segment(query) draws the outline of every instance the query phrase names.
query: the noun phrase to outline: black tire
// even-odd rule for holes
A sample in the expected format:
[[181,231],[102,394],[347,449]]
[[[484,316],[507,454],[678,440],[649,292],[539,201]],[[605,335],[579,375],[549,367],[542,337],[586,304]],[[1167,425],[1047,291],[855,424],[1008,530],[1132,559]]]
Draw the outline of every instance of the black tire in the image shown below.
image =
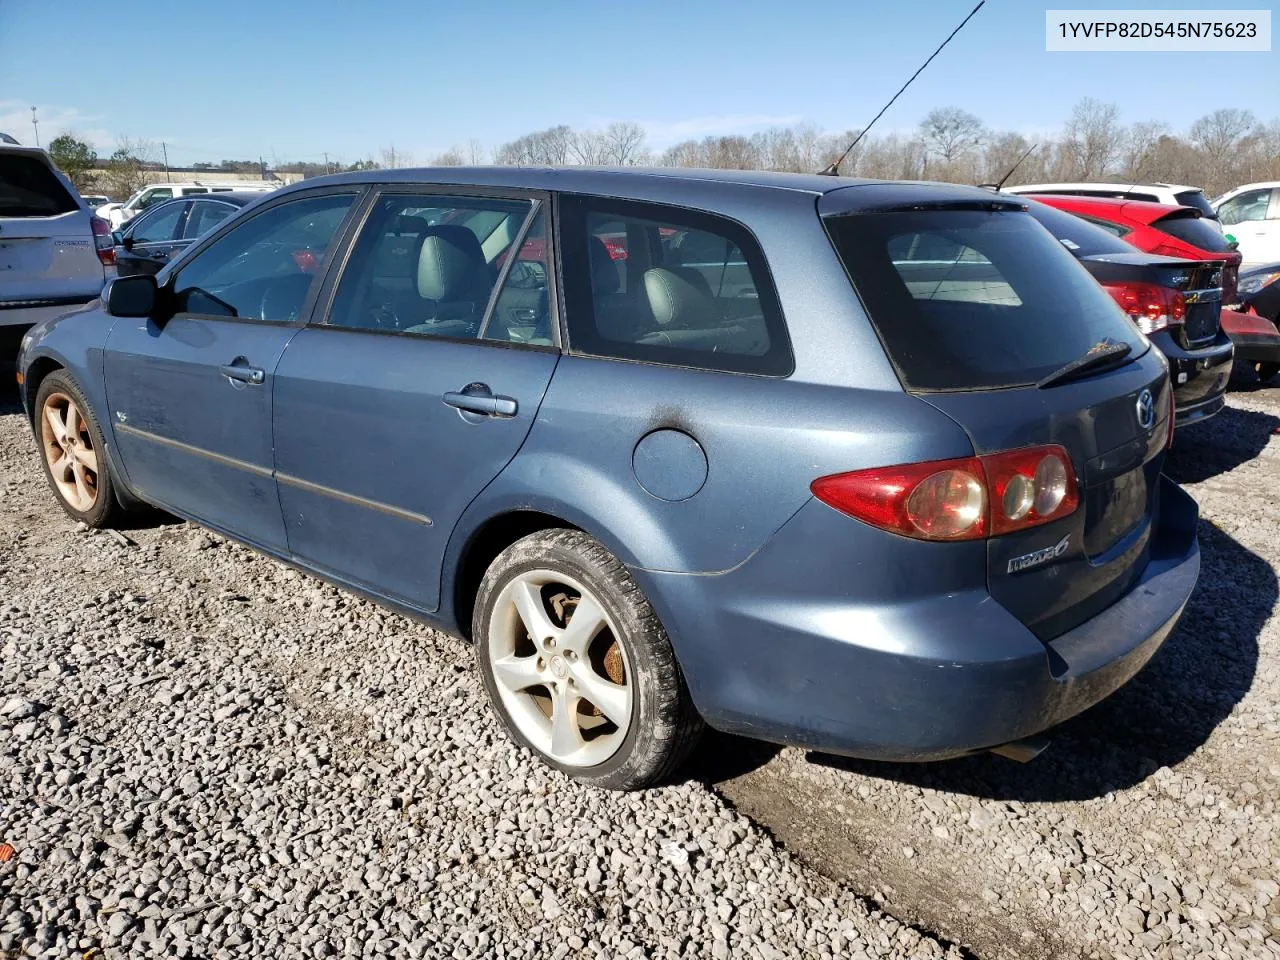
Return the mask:
[[[34,406],[34,429],[42,466],[47,480],[57,500],[70,517],[96,529],[113,529],[123,517],[124,511],[117,502],[115,484],[105,452],[106,445],[98,420],[75,380],[62,369],[51,373],[41,381]],[[51,397],[65,397],[75,404],[82,432],[87,437],[97,463],[94,488],[96,494],[92,505],[85,509],[80,509],[68,499],[55,481],[50,462],[51,451],[47,442],[43,421]]]
[[1259,362],[1255,364],[1255,369],[1260,382],[1266,383],[1273,379],[1280,371],[1280,363]]
[[[605,789],[632,790],[652,786],[669,778],[694,748],[704,729],[665,631],[652,607],[623,565],[593,537],[577,530],[553,529],[534,533],[509,546],[491,564],[482,581],[474,604],[473,635],[478,665],[491,705],[510,735],[546,763],[580,782]],[[594,766],[565,766],[525,738],[503,703],[490,661],[489,628],[500,592],[517,576],[535,570],[549,570],[566,574],[590,590],[616,628],[615,640],[622,646],[632,687],[632,715],[625,737],[612,755]]]

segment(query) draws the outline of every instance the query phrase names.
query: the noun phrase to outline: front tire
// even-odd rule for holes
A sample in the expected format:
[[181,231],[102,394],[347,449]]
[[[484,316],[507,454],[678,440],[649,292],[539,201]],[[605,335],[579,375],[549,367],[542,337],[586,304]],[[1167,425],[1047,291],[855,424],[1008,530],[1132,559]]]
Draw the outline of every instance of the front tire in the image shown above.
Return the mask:
[[472,629],[479,669],[493,708],[511,736],[553,767],[582,782],[602,788],[628,790],[650,786],[670,776],[695,745],[703,728],[666,634],[650,604],[623,565],[595,539],[577,530],[554,529],[537,532],[511,545],[493,561],[478,590]]
[[41,383],[35,401],[35,432],[46,477],[59,503],[70,516],[92,528],[109,528],[115,525],[123,512],[116,500],[114,484],[106,458],[103,434],[91,408],[75,380],[62,369],[48,375]]

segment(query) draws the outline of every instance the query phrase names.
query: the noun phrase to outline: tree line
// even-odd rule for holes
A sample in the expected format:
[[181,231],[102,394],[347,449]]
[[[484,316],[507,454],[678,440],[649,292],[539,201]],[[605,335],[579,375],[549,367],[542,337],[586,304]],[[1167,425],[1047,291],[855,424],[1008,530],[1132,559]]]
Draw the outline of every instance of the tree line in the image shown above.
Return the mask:
[[[999,182],[1021,160],[1009,184],[1070,180],[1163,181],[1201,186],[1213,197],[1241,183],[1280,178],[1280,118],[1264,123],[1248,110],[1225,107],[1199,118],[1181,132],[1160,121],[1121,122],[1117,104],[1086,98],[1078,102],[1059,131],[1033,141],[1021,133],[991,129],[978,116],[956,105],[932,110],[915,129],[864,137],[838,167],[842,175],[890,179],[928,179],[973,184]],[[529,133],[489,150],[477,140],[430,156],[418,156],[391,146],[356,162],[276,161],[269,169],[309,177],[331,172],[426,165],[655,165],[816,172],[830,165],[860,133],[855,129],[826,133],[810,124],[774,127],[748,135],[720,135],[682,141],[659,151],[651,147],[644,127],[634,122],[614,122],[600,129],[574,129],[565,124]],[[122,141],[105,161],[87,144],[66,133],[49,144],[54,159],[75,183],[127,197],[157,168],[154,146],[144,141]],[[194,165],[200,169],[255,173],[266,168],[257,160],[229,160]]]

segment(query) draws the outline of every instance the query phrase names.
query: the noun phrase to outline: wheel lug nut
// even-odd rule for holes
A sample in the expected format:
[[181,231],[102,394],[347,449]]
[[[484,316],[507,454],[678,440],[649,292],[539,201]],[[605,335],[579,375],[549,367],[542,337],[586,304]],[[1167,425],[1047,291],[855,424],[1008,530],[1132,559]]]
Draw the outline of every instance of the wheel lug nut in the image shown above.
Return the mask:
[[545,669],[545,662],[540,656],[537,660],[536,665],[537,669],[540,671]]

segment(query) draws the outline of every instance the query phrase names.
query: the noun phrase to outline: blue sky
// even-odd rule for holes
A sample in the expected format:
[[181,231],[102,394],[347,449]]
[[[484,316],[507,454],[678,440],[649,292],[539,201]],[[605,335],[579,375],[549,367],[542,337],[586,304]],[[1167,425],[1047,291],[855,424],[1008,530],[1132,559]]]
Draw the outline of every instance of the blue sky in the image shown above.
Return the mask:
[[[581,0],[435,2],[431,0],[224,0],[115,6],[96,0],[0,0],[0,129],[31,143],[30,105],[39,106],[41,141],[71,128],[108,153],[119,136],[167,142],[173,164],[247,157],[355,160],[391,146],[421,162],[443,149],[475,139],[490,148],[530,131],[561,123],[587,128],[625,119],[644,123],[657,150],[681,139],[806,121],[828,131],[864,124],[971,8],[975,0],[637,0],[628,4]],[[991,0],[880,122],[876,132],[912,129],[933,106],[960,105],[995,127],[1033,134],[1056,129],[1082,96],[1117,102],[1125,122],[1156,118],[1182,130],[1196,117],[1223,106],[1243,107],[1265,120],[1280,118],[1280,53],[1046,53],[1043,11],[1089,3]],[[1249,3],[1117,1],[1111,7],[1228,9]]]

